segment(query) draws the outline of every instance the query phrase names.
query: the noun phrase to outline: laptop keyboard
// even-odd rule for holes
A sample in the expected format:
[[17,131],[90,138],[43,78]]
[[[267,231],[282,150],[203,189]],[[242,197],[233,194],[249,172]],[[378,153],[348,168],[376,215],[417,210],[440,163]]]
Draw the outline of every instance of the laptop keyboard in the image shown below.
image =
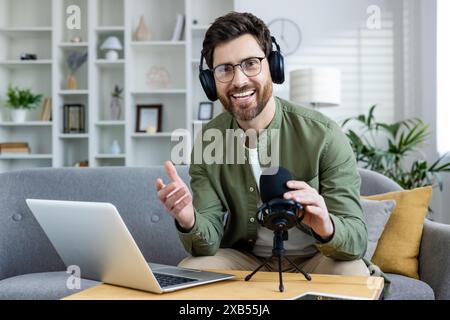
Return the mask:
[[154,273],[154,275],[161,287],[166,287],[176,285],[185,284],[190,282],[197,281],[197,279],[188,278],[184,277],[159,273]]

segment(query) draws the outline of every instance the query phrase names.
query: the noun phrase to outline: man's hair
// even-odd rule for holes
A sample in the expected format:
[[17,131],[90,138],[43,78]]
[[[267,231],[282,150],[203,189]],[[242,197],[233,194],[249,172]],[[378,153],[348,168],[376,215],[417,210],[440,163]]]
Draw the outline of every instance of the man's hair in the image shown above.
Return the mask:
[[231,12],[216,19],[212,25],[207,30],[203,43],[203,54],[206,62],[209,68],[213,68],[213,56],[215,48],[220,44],[233,40],[245,34],[249,34],[254,36],[259,45],[267,58],[272,50],[272,43],[269,29],[263,21],[250,13]]

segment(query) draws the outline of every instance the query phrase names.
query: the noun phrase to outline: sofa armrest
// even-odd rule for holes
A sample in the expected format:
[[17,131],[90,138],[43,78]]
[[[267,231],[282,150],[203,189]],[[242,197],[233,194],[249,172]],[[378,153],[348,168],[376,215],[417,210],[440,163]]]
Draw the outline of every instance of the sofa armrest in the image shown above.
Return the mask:
[[420,278],[432,287],[434,291],[436,299],[450,299],[450,225],[440,224],[426,219],[424,225],[423,233],[421,243],[419,262],[419,270]]

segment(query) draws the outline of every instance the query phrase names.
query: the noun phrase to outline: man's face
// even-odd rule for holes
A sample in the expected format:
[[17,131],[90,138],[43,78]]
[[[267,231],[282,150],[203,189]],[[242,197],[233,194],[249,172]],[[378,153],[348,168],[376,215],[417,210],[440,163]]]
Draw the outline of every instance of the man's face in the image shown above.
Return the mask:
[[[236,66],[234,70],[234,79],[226,84],[215,79],[218,96],[225,109],[231,113],[237,120],[246,121],[250,121],[259,115],[266,105],[272,95],[272,81],[269,67],[267,59],[261,60],[261,71],[258,75],[251,77],[246,76],[240,67]],[[249,34],[245,34],[229,42],[220,45],[215,48],[213,58],[213,67],[223,64],[230,64],[235,65],[246,59],[253,57],[262,57],[266,56],[253,36]]]

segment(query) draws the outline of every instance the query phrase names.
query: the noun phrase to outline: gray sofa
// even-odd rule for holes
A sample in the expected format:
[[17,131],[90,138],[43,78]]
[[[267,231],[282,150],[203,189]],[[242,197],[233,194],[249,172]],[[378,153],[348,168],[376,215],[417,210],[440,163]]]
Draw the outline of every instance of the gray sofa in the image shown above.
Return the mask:
[[[175,265],[187,255],[178,238],[172,218],[163,209],[154,191],[154,182],[157,177],[166,177],[163,167],[151,168],[86,168],[54,169],[34,169],[0,174],[0,299],[59,299],[79,291],[68,289],[66,283],[69,276],[63,263],[29,210],[25,202],[25,198],[33,198],[103,202],[111,202],[116,206],[146,259],[153,262]],[[393,274],[387,274],[392,281],[390,293],[384,299],[450,299],[450,226],[436,223],[427,220],[424,228],[420,256],[420,281]],[[379,174],[361,169],[362,184],[361,195],[369,195],[401,189],[394,182]],[[81,290],[97,285],[96,281],[82,280]],[[181,167],[178,172],[185,181],[190,181],[186,167]]]

